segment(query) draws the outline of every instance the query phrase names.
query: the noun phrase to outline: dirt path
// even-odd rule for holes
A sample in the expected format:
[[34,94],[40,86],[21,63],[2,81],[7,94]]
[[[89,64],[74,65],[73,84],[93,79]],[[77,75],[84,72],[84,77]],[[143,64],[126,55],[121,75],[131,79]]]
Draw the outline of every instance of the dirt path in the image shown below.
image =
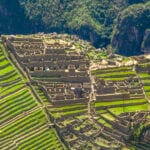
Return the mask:
[[[92,102],[95,101],[96,101],[95,88],[94,89],[95,81],[93,74],[92,76],[91,69],[89,69],[89,75],[91,83],[91,89],[90,98],[88,104],[88,111],[89,119],[93,118],[92,117],[94,108],[93,109]],[[90,66],[90,68],[91,68],[91,67]]]

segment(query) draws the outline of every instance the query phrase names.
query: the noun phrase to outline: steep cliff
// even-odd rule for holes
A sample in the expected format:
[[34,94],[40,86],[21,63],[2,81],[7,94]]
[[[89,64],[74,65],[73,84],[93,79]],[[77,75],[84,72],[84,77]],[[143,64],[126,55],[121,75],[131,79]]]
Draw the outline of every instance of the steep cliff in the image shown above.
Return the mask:
[[140,54],[142,53],[141,49],[143,40],[144,40],[144,37],[146,29],[150,28],[150,2],[149,2],[145,4],[137,4],[129,7],[122,12],[118,17],[116,21],[116,25],[114,28],[112,40],[112,44],[115,49],[116,47],[117,52],[121,54],[129,56],[131,55]]
[[142,51],[145,53],[150,53],[150,29],[147,29],[145,32],[145,33],[142,45]]
[[[136,24],[140,24],[147,21],[145,17],[139,19],[134,22],[131,14],[125,9],[129,7],[129,10],[132,9],[129,6],[139,3],[139,5],[135,5],[132,13],[139,10],[139,15],[143,13],[142,3],[143,4],[149,0],[90,0],[31,0],[0,0],[0,34],[13,34],[17,33],[28,34],[40,32],[51,33],[49,32],[66,33],[78,35],[81,39],[89,40],[95,47],[106,47],[110,44],[113,27],[116,26],[118,31],[115,35],[114,42],[115,47],[119,48],[119,52],[124,46],[124,38],[122,37],[129,38],[129,42],[125,42],[128,48],[126,53],[124,49],[122,54],[132,55],[140,53],[140,48],[141,42],[136,42],[142,40],[144,31],[139,30],[139,27],[136,27]],[[134,52],[130,52],[133,46],[136,50]],[[119,15],[117,22],[114,22],[118,15]],[[125,35],[127,30],[131,34]],[[125,12],[126,17],[121,18]],[[131,18],[131,20],[127,18]],[[133,21],[133,25],[131,25]]]

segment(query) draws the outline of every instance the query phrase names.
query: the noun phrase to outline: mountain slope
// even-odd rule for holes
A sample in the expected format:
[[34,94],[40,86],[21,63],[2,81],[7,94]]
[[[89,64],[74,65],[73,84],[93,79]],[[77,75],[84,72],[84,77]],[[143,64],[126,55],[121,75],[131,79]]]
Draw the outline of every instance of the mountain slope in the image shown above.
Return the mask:
[[116,25],[114,29],[114,34],[112,40],[112,45],[117,49],[120,54],[129,55],[127,56],[132,55],[141,54],[142,43],[144,39],[145,31],[150,28],[150,2],[147,3],[142,5],[143,4],[137,4],[129,7],[123,11],[121,13],[117,19]]
[[93,43],[94,46],[99,47],[105,47],[109,45],[114,24],[114,21],[117,17],[119,13],[123,11],[127,7],[136,3],[143,3],[150,0],[139,0],[141,1],[133,0],[112,0],[114,1],[108,0],[101,0],[103,1],[96,0],[90,1],[92,0],[81,0],[83,1],[77,0],[36,0],[15,0],[11,2],[7,0],[2,0],[0,3],[0,33],[6,34],[23,33],[27,34],[28,33],[44,32],[48,33],[49,32],[53,32],[75,34],[79,36],[84,39],[89,40]]
[[63,150],[64,148],[56,134],[56,132],[52,124],[46,116],[44,109],[40,103],[35,97],[27,83],[27,79],[22,76],[18,70],[7,57],[3,46],[0,44],[0,140],[0,149],[16,149],[14,150],[21,149],[46,149],[50,147],[53,149],[56,148],[59,150]]

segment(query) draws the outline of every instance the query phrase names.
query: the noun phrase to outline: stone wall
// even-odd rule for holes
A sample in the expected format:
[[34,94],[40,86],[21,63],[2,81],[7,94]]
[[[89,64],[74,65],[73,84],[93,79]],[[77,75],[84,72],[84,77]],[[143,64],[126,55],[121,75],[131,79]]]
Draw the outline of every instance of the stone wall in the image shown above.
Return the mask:
[[[68,51],[71,46],[66,44],[61,44],[56,42],[52,44],[48,42],[44,43],[43,39],[39,37],[37,38],[21,38],[12,37],[8,38],[3,38],[6,42],[7,47],[13,52],[17,60],[21,65],[24,70],[27,71],[30,80],[33,81],[32,77],[36,77],[39,79],[35,81],[39,83],[41,89],[47,93],[47,97],[51,100],[53,104],[59,104],[66,105],[74,103],[82,103],[86,101],[88,97],[88,93],[90,93],[90,78],[88,72],[88,68],[90,63],[84,53],[77,52],[72,50]],[[56,82],[66,84],[74,84],[69,87],[62,87],[58,84],[54,87],[49,85]],[[50,81],[44,81],[43,78],[46,78]],[[56,80],[52,79],[54,78],[59,78]],[[79,86],[80,83],[83,86]]]
[[96,100],[99,101],[106,101],[109,100],[107,101],[112,100],[116,101],[117,100],[130,99],[130,95],[128,94],[107,94],[103,95],[96,95]]
[[61,106],[59,105],[71,105],[77,103],[82,103],[80,104],[85,103],[89,102],[88,101],[88,99],[78,99],[74,100],[65,100],[67,101],[61,100],[57,101],[53,101],[51,102],[55,105]]

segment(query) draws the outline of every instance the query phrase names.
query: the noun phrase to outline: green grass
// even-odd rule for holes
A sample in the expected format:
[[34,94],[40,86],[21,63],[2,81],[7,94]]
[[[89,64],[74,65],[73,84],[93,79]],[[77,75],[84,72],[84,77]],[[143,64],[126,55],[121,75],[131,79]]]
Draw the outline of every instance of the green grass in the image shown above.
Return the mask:
[[[143,84],[143,87],[147,96],[150,98],[150,74],[145,72],[141,73],[139,73],[139,75]],[[141,64],[141,66],[146,68],[149,69],[149,65],[145,64]]]
[[[16,116],[37,106],[37,104],[34,98],[31,94],[29,90],[23,82],[24,82],[17,70],[9,61],[5,56],[4,53],[3,54],[5,58],[3,61],[6,62],[6,59],[9,64],[10,65],[3,68],[0,70],[1,74],[0,73],[1,77],[0,84],[4,84],[5,85],[0,88],[0,97],[5,97],[0,100],[1,107],[0,105],[0,123],[3,123],[8,120],[11,119]],[[23,90],[21,89],[26,89],[27,95],[28,96],[24,95],[23,94],[25,90]],[[20,81],[19,82],[15,82],[16,78],[17,80],[19,77]],[[18,93],[20,96],[17,97]],[[22,90],[21,92],[18,91]]]
[[111,125],[104,120],[102,119],[98,119],[97,121],[107,127],[111,128]]
[[[52,149],[50,150],[55,149],[61,150],[63,149],[55,135],[54,131],[52,130],[48,130],[44,131],[39,135],[34,136],[30,138],[29,139],[24,141],[20,144],[19,145],[17,149],[19,150],[20,149],[28,150],[31,149],[35,150],[38,149],[46,149],[44,150],[49,149],[49,150]],[[50,139],[52,140],[49,140]]]
[[37,80],[49,82],[60,82],[61,78],[59,77],[38,77],[40,78],[36,77],[31,77],[35,80]]
[[38,86],[34,86],[35,89],[37,93],[43,101],[45,105],[46,104],[50,104],[50,102],[44,93]]
[[[18,146],[17,144],[17,149],[34,149],[38,148],[45,149],[46,146],[48,150],[49,149],[50,149],[52,145],[53,149],[55,147],[58,149],[62,150],[63,148],[61,144],[57,138],[53,129],[49,129],[49,128],[45,126],[43,129],[45,130],[42,133],[41,130],[38,131],[33,134],[30,132],[33,132],[46,124],[46,120],[44,115],[41,110],[38,110],[36,111],[24,118],[16,121],[16,122],[9,125],[8,126],[1,129],[0,130],[0,148],[7,146],[9,147],[9,144],[12,144],[13,141],[18,140],[20,144]],[[20,137],[23,137],[21,136],[26,136],[26,138],[22,138],[20,141]],[[34,134],[38,134],[36,135],[34,137]]]
[[51,109],[52,112],[63,111],[70,111],[72,109],[79,109],[85,107],[87,107],[86,104],[73,104],[75,105],[63,106],[59,107],[55,107]]
[[35,107],[36,106],[38,105],[34,102],[36,101],[33,101],[32,97],[30,97],[28,98],[25,99],[25,98],[20,99],[20,101],[13,103],[13,102],[8,105],[6,106],[8,107],[3,108],[0,112],[1,115],[0,118],[1,121],[0,122],[3,122],[22,113]]
[[150,79],[142,79],[143,84],[146,85],[144,84],[149,84],[150,86]]
[[[26,149],[37,149],[37,143],[38,145],[38,149],[53,149],[57,148],[59,150],[65,149],[64,148],[58,138],[57,138],[55,130],[52,128],[49,129],[48,124],[47,126],[48,121],[47,121],[44,113],[41,109],[35,110],[29,114],[27,116],[27,112],[30,111],[35,108],[39,105],[41,105],[39,103],[33,95],[30,88],[26,86],[25,82],[27,81],[20,73],[17,69],[2,51],[1,48],[4,50],[4,47],[0,46],[0,86],[0,97],[4,96],[0,100],[0,126],[0,140],[0,149],[22,149],[23,146]],[[33,134],[39,132],[35,137],[31,134],[36,130],[38,131]],[[21,115],[23,117],[20,119],[14,120],[17,116]],[[45,132],[44,133],[39,130],[40,127],[43,127]],[[15,140],[18,140],[17,147],[15,143],[14,145]],[[25,136],[24,139],[20,137]]]
[[146,94],[150,99],[150,92],[146,92]]
[[14,94],[14,92],[23,88],[24,88],[25,85],[21,83],[18,83],[14,85],[10,85],[2,88],[0,95],[0,96],[4,96],[8,94],[13,92]]
[[66,111],[58,112],[60,111],[56,112],[51,111],[52,115],[55,119],[57,118],[61,118],[61,117],[70,115],[75,116],[76,116],[77,113],[83,113],[87,112],[87,108],[83,108],[85,109],[82,108],[80,109],[76,109],[69,111],[71,110]]
[[[0,50],[0,68],[4,68],[0,70],[0,84],[8,83],[1,88],[0,96],[6,96],[0,102],[0,124],[4,123],[13,118],[21,114],[24,116],[20,119],[16,120],[15,122],[9,123],[6,126],[0,127],[0,149],[4,149],[8,145],[7,149],[28,150],[45,150],[49,149],[51,150],[55,149],[60,150],[64,149],[61,143],[57,137],[54,129],[49,125],[44,113],[46,109],[38,108],[38,110],[34,110],[31,114],[25,115],[27,111],[31,110],[37,106],[42,106],[38,103],[28,87],[26,86],[25,81],[21,74],[19,72],[5,56]],[[45,105],[49,105],[47,108],[51,115],[56,119],[56,124],[59,119],[62,119],[60,126],[64,128],[71,124],[76,124],[77,121],[81,123],[74,126],[72,126],[75,131],[79,131],[87,125],[93,124],[92,125],[98,128],[96,124],[88,119],[88,104],[75,104],[67,106],[56,107],[51,105],[44,93],[38,86],[34,86],[37,93],[43,101]],[[112,128],[111,123],[109,124],[106,119],[111,121],[115,121],[115,117],[109,113],[104,109],[100,110],[101,108],[106,107],[113,113],[116,115],[127,112],[133,112],[145,110],[148,110],[149,105],[145,99],[135,99],[133,100],[128,99],[124,100],[117,100],[105,102],[95,102],[94,107],[97,112],[97,116],[96,117],[98,122],[109,128]],[[130,77],[136,76],[136,72],[132,71],[132,67],[120,67],[118,68],[111,68],[93,71],[92,74],[96,76],[100,79],[108,80],[113,81],[121,81],[129,78]],[[34,80],[40,80],[52,82],[59,82],[61,78],[57,77],[33,77]],[[109,142],[103,141],[103,140],[98,143],[103,146],[109,147]],[[144,86],[147,95],[150,95],[150,86]],[[149,78],[150,76],[149,74],[144,73],[139,75],[143,78]],[[93,132],[89,130],[84,132],[84,134],[89,136]],[[73,134],[73,137],[66,140],[70,141],[76,139],[77,135]],[[142,81],[149,84],[148,79]],[[106,54],[101,54],[101,57],[106,57]],[[94,57],[92,53],[89,53],[90,57]],[[18,78],[21,81],[15,82]],[[98,115],[103,117],[98,119]],[[18,140],[16,144],[14,141]],[[139,104],[143,102],[145,104]],[[20,138],[24,136],[26,138]],[[127,104],[130,106],[125,106]],[[138,85],[138,82],[135,83]],[[98,56],[94,56],[98,58]]]
[[2,62],[0,59],[0,67],[2,67],[10,63],[9,62],[7,59],[4,59]]
[[18,135],[18,138],[20,134],[23,135],[29,133],[35,129],[45,124],[46,123],[46,119],[45,119],[44,115],[41,110],[38,110],[29,115],[23,118],[18,120],[14,123],[10,124],[9,125],[5,127],[0,129],[1,135],[0,133],[0,138],[1,140],[6,139],[8,140],[12,138],[15,139],[15,135],[17,137]]
[[126,72],[116,72],[118,73],[114,72],[110,73],[99,74],[95,75],[100,78],[100,77],[105,78],[115,78],[126,77],[135,75],[135,72],[133,71],[128,71]]
[[64,116],[70,115],[74,116],[78,113],[83,113],[87,112],[87,105],[85,104],[72,104],[74,105],[64,106],[58,107],[54,107],[50,108],[50,111],[53,117],[56,118],[60,118]]
[[117,105],[121,105],[120,104],[122,105],[127,104],[131,104],[143,102],[147,102],[146,101],[145,99],[136,99],[134,100],[120,100],[114,101],[116,100],[109,102],[95,102],[95,106],[96,108],[99,107],[106,106],[110,106],[115,105],[113,106]]
[[141,73],[139,74],[140,78],[150,78],[150,74],[146,73]]
[[129,112],[143,111],[147,111],[148,109],[148,104],[139,104],[141,105],[130,106],[120,107],[112,108],[108,109],[114,113],[114,114],[118,115],[122,113]]
[[[112,108],[109,109],[111,110],[115,111],[118,116],[121,112],[122,114],[125,110],[125,112],[129,112],[141,110],[148,110],[148,104],[146,100],[144,99],[136,99],[132,100],[128,99],[130,100],[120,100],[105,102],[95,102],[94,106],[98,113],[100,108],[107,107],[107,108],[112,107]],[[134,71],[132,71],[132,67],[120,67],[116,68],[109,68],[96,70],[91,73],[96,76],[98,79],[102,79],[106,81],[122,81],[126,79],[127,79],[132,76],[136,76],[136,72]],[[142,73],[138,74],[144,79],[149,77],[150,79],[150,75],[146,73]],[[149,94],[150,88],[150,86],[144,86],[144,88],[146,92],[146,94]],[[147,79],[142,81],[145,83],[150,83],[150,81]],[[138,85],[139,84],[138,82],[134,83],[134,84]],[[130,106],[127,106],[123,107],[126,104]],[[146,103],[144,104],[137,104],[139,103]],[[123,106],[121,107],[116,105],[121,105]],[[135,106],[131,106],[134,104],[135,104]]]
[[149,91],[150,93],[150,86],[144,86],[144,90],[147,91]]
[[101,69],[93,71],[92,72],[93,75],[98,74],[104,73],[117,72],[123,72],[131,70],[133,68],[126,66],[128,67],[124,67],[112,68]]
[[14,70],[13,65],[12,67],[11,65],[1,70],[0,71],[0,75],[3,75],[8,72]]
[[136,74],[134,70],[133,72],[131,67],[119,67],[121,68],[116,68],[102,69],[93,71],[92,74],[96,76],[98,79],[102,79],[106,81],[123,81],[127,79],[132,76],[135,76]]

